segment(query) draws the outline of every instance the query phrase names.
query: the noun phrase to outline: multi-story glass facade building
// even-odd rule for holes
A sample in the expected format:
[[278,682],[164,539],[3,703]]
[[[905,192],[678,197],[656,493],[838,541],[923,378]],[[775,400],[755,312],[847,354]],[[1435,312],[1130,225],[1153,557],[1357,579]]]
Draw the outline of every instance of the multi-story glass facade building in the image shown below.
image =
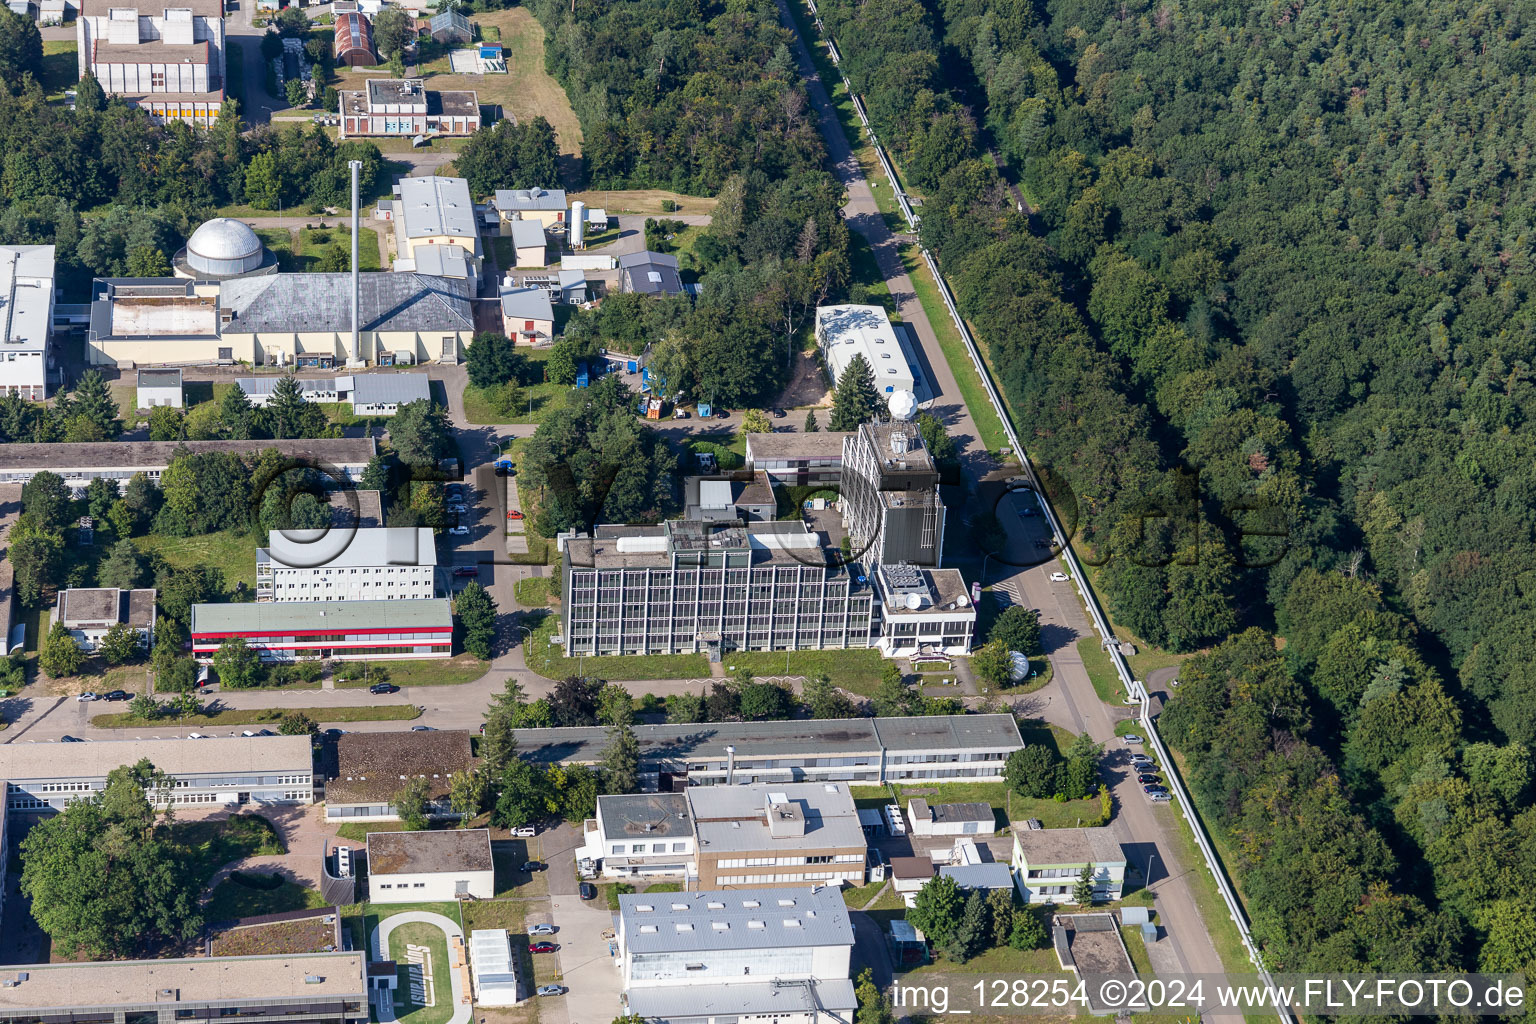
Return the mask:
[[567,654],[670,653],[707,651],[820,649],[870,646],[875,590],[857,564],[839,565],[835,550],[802,522],[677,521],[654,527],[598,526],[591,537],[566,538],[563,544],[565,650]]

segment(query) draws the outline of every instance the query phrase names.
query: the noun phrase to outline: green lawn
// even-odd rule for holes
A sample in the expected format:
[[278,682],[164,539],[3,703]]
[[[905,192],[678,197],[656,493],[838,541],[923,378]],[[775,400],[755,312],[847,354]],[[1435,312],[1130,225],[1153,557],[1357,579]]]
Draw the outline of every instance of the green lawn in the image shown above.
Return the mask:
[[[390,956],[397,964],[398,981],[394,994],[394,1007],[397,1018],[404,1024],[445,1024],[453,1015],[455,1008],[451,985],[452,972],[445,935],[440,928],[426,923],[412,922],[398,927],[389,935]],[[411,945],[425,947],[431,959],[432,994],[430,1003],[415,1001],[412,995],[411,976],[425,969],[407,963],[408,949]]]
[[326,904],[319,891],[285,880],[273,889],[253,888],[233,879],[222,881],[213,891],[203,913],[207,921],[220,921],[297,910],[318,908]]
[[271,856],[284,854],[285,848],[276,830],[266,818],[253,814],[238,814],[222,820],[206,820],[175,823],[172,827],[176,841],[191,851],[192,859],[189,869],[190,874],[201,881],[208,879],[221,867],[236,860],[254,856]]
[[988,397],[980,376],[970,358],[963,339],[950,315],[929,269],[916,248],[909,247],[901,253],[916,294],[932,326],[945,360],[955,377],[963,399],[988,450],[994,452],[1009,445],[1002,423]]
[[222,531],[194,537],[175,537],[152,535],[135,538],[134,543],[146,554],[160,553],[172,566],[213,566],[223,573],[227,593],[233,594],[236,583],[243,582],[253,590],[255,586],[255,551],[259,543],[255,534],[230,531]]
[[786,672],[786,654],[781,652],[731,652],[723,656],[729,671],[744,666],[758,676],[792,675],[808,677],[824,671],[838,687],[863,696],[870,696],[879,685],[881,675],[887,662],[875,649],[859,649],[788,652]]
[[366,843],[367,835],[372,832],[387,832],[404,831],[403,823],[396,821],[382,821],[373,823],[349,822],[336,826],[337,835],[355,842]]
[[525,663],[529,669],[546,678],[559,679],[572,674],[592,674],[606,679],[623,681],[632,680],[698,678],[709,676],[709,664],[704,654],[635,655],[618,655],[594,657],[566,657],[559,647],[548,642],[560,629],[559,616],[549,615],[533,632],[524,649]]
[[903,894],[899,893],[891,886],[882,891],[872,905],[867,908],[870,912],[885,911],[899,911],[905,908]]
[[[179,725],[199,731],[209,727],[276,723],[286,714],[299,713],[323,723],[366,721],[410,720],[420,716],[420,711],[413,705],[392,704],[360,707],[310,707],[271,709],[233,709],[189,717]],[[152,725],[169,726],[177,721],[170,718],[146,720],[129,713],[93,715],[90,722],[96,728],[140,728]]]
[[866,298],[869,303],[883,306],[892,320],[899,322],[901,318],[894,298],[891,294],[873,253],[864,237],[856,232],[849,232],[849,256],[853,282],[864,285],[866,289]]
[[1134,971],[1140,976],[1149,978],[1154,976],[1144,941],[1141,935],[1141,930],[1139,926],[1127,927],[1122,926],[1120,930],[1126,948],[1131,960]]
[[497,411],[484,390],[473,385],[466,385],[462,393],[462,401],[466,418],[471,424],[488,425],[511,423],[540,423],[553,411],[563,407],[571,387],[550,382],[523,387],[523,398],[516,410],[509,415]]
[[43,42],[42,74],[40,84],[49,100],[63,100],[65,92],[76,85],[79,79],[77,53],[77,41],[73,39],[61,40],[47,40]]
[[461,654],[447,660],[368,662],[369,672],[367,676],[349,680],[335,679],[335,688],[363,688],[385,680],[401,687],[462,685],[480,678],[489,670],[489,663],[467,654]]
[[[255,229],[264,244],[276,256],[281,272],[305,272],[313,270],[321,255],[334,244],[339,244],[350,253],[350,232],[335,228],[300,228],[296,240],[291,229],[263,227]],[[369,228],[359,228],[358,237],[360,270],[377,271],[381,269],[380,263],[377,232]]]
[[[559,564],[558,548],[531,526],[537,515],[540,495],[531,488],[525,488],[519,485],[519,502],[526,517],[525,533],[528,549],[528,553],[508,555],[511,561],[518,564]],[[508,449],[514,465],[514,473],[522,473],[527,450],[527,439],[518,439]]]
[[943,958],[901,974],[903,983],[917,980],[927,974],[981,974],[1009,977],[1020,975],[1044,975],[1065,974],[1052,948],[1023,951],[1015,950],[1010,947],[991,948],[960,965]]
[[1098,698],[1106,704],[1122,705],[1125,691],[1108,653],[1103,650],[1099,637],[1095,634],[1081,638],[1076,642],[1079,654]]
[[514,594],[519,604],[535,607],[546,607],[554,596],[551,579],[547,577],[527,577],[516,581],[514,585]]

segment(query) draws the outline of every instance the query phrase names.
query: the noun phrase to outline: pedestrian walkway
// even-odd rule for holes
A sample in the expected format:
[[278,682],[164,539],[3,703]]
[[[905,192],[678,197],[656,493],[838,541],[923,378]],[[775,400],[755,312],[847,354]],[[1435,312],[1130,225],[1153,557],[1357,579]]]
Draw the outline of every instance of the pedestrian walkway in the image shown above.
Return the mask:
[[[506,550],[508,554],[527,554],[529,550],[526,532],[526,519],[505,518],[505,527],[507,535]],[[506,477],[505,508],[507,515],[515,510],[520,512],[520,503],[516,476],[509,472]]]
[[[462,949],[463,937],[462,930],[450,919],[440,914],[418,911],[410,911],[385,918],[375,927],[371,940],[373,960],[389,960],[389,938],[394,929],[402,924],[423,923],[437,927],[444,933],[445,950],[452,948],[456,939]],[[469,997],[461,973],[450,969],[453,1013],[445,1024],[469,1024],[473,1016]],[[380,1020],[394,1019],[392,1004],[387,1000],[380,1004],[380,1010],[389,1009],[390,1015],[387,1019],[380,1013]],[[420,1002],[416,997],[413,980],[412,1000],[417,1006],[433,1004]],[[407,962],[412,964],[411,951],[419,947],[407,946]],[[435,996],[429,981],[424,991]],[[426,973],[430,974],[430,952],[426,964]]]

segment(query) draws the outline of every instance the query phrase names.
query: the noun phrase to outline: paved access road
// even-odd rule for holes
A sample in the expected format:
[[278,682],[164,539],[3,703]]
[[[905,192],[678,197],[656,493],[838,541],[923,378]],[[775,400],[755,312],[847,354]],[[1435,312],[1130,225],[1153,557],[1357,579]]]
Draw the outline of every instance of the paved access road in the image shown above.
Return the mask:
[[[1024,606],[1040,609],[1044,642],[1056,676],[1051,686],[1030,697],[1047,699],[1047,719],[1077,731],[1084,731],[1115,754],[1108,767],[1119,808],[1114,825],[1132,863],[1144,867],[1155,853],[1159,913],[1186,971],[1220,973],[1221,964],[1185,879],[1185,870],[1205,870],[1202,864],[1184,865],[1173,854],[1172,831],[1178,827],[1172,807],[1151,807],[1133,776],[1123,771],[1128,754],[1116,751],[1115,723],[1131,716],[1130,709],[1106,708],[1097,698],[1075,647],[1076,638],[1093,633],[1070,583],[1051,583],[1048,574],[1061,568],[1053,561],[1030,568],[1000,565],[983,559],[976,574],[987,584],[1008,584]],[[1002,490],[995,481],[1008,475],[987,454],[930,324],[901,262],[898,243],[886,225],[798,30],[784,0],[776,0],[782,25],[796,34],[796,54],[836,175],[849,193],[843,213],[851,228],[867,239],[904,320],[915,328],[926,373],[937,393],[933,410],[944,419],[961,452],[967,492],[966,505],[947,508],[951,521],[991,510]],[[1039,556],[1032,542],[1034,526],[1017,524],[1017,515],[1001,515],[1013,549],[1025,552],[1013,561],[1025,563]]]

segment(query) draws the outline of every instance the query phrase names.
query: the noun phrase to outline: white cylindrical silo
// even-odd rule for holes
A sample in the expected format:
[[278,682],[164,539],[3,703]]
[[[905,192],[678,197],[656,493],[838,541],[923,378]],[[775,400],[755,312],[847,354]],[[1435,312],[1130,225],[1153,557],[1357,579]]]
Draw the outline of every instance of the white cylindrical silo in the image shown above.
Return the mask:
[[584,245],[584,232],[586,215],[585,204],[581,201],[574,201],[571,206],[569,223],[570,245],[573,250],[581,250]]

